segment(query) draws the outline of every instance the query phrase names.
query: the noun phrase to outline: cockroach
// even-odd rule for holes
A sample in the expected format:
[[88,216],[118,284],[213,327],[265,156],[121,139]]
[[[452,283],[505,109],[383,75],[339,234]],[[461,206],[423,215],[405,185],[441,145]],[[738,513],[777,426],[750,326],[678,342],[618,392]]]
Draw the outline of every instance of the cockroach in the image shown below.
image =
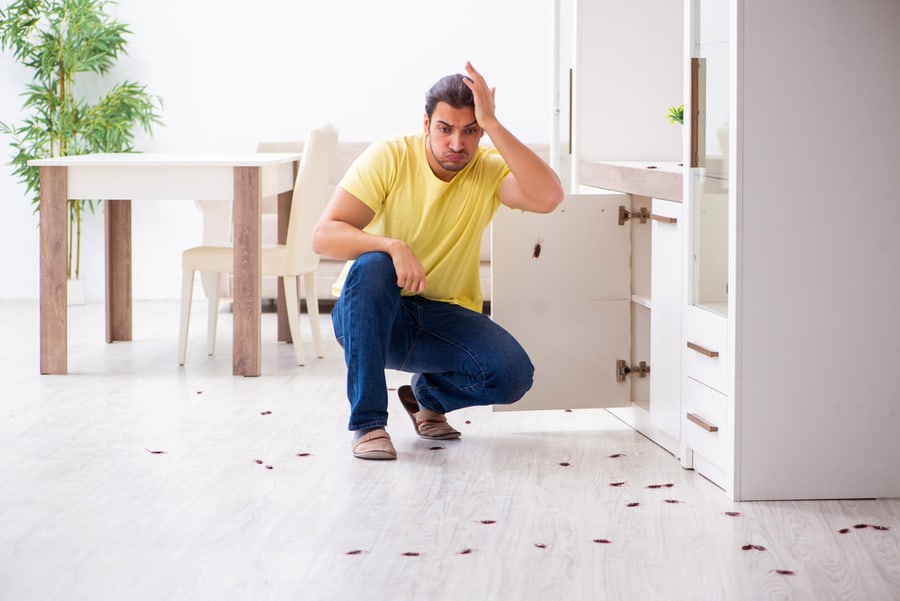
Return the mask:
[[407,551],[402,554],[402,556],[409,557],[416,557],[420,556],[420,552],[411,551]]
[[559,465],[563,467],[569,467],[571,464],[568,462],[560,462]]
[[566,408],[568,409],[564,409],[564,412],[570,413],[574,411],[570,408]]
[[684,502],[676,499],[664,499],[664,502],[672,504],[676,504]]
[[[872,528],[876,530],[883,531],[891,530],[886,526],[868,524],[860,523],[853,526],[854,529],[859,529]],[[838,532],[843,533],[849,532],[849,528],[844,528]]]
[[201,395],[199,394],[203,394],[204,391],[200,390],[196,391],[196,394]]
[[458,552],[459,555],[464,555],[473,553],[473,549],[470,548],[466,548]]
[[266,416],[267,415],[271,415],[272,413],[272,411],[264,411],[260,412],[260,415]]
[[261,465],[264,463],[263,460],[259,459],[256,459],[254,460],[256,464]]
[[540,256],[542,251],[542,246],[543,240],[539,239],[534,245],[532,258],[537,260]]
[[772,573],[783,575],[794,575],[797,573],[796,572],[792,570],[778,569],[769,570],[771,574]]
[[367,551],[359,549],[349,551],[345,552],[345,555],[360,555],[366,553]]
[[533,545],[537,548],[542,549],[546,549],[547,545],[543,543],[536,543]]
[[440,446],[433,446],[428,448],[430,449],[428,450],[442,450],[446,449],[446,447]]
[[619,458],[627,456],[623,453],[615,453],[608,456],[610,458]]
[[150,450],[149,448],[145,448],[145,450],[149,453],[154,455],[165,454],[166,452],[167,451],[159,450]]
[[274,469],[274,466],[270,465],[265,465],[265,469],[270,470]]
[[496,522],[496,520],[488,519],[483,519],[485,520],[480,520],[480,523],[483,524],[488,525],[497,523]]
[[640,503],[638,502],[628,502],[626,506],[630,508],[636,507],[640,505]]
[[592,542],[600,544],[610,544],[613,542],[610,540],[606,539],[602,539],[596,538],[598,539],[593,539],[593,541]]
[[298,457],[308,457],[312,455],[312,453],[306,452],[296,453],[297,458]]
[[739,517],[742,515],[741,512],[733,511],[727,511],[722,513],[724,514],[723,515],[730,517]]
[[655,484],[647,485],[645,488],[651,489],[668,488],[674,487],[676,485],[673,483],[666,483],[664,484]]
[[626,483],[626,481],[620,481],[618,482],[613,482],[609,483],[609,486],[614,487],[620,487],[625,485]]
[[767,550],[766,547],[759,545],[753,544],[749,544],[749,543],[742,546],[742,550],[746,551],[750,550],[765,551]]

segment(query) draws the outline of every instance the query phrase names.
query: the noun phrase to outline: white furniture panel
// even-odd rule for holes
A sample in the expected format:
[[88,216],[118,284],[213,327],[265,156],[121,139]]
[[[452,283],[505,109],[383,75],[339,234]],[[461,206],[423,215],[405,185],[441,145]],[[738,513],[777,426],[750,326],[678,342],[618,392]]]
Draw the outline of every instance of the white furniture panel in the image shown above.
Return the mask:
[[650,422],[676,440],[680,437],[681,417],[680,404],[681,358],[681,339],[682,255],[680,251],[682,243],[681,225],[682,203],[653,198],[652,211],[654,215],[675,220],[671,222],[655,219],[651,221],[651,267],[650,272],[652,303],[650,334]]
[[689,377],[685,381],[682,403],[685,416],[685,421],[682,436],[683,443],[690,452],[701,454],[716,465],[723,467],[726,460],[723,441],[723,430],[726,426],[727,412],[727,396]]
[[684,345],[682,346],[684,374],[724,393],[727,389],[729,357],[727,333],[727,318],[709,310],[695,306],[687,306],[684,310]]
[[534,386],[520,402],[506,408],[510,410],[595,407],[628,405],[630,397],[630,384],[616,381],[616,361],[630,356],[630,282],[628,229],[618,225],[618,205],[628,204],[628,196],[621,194],[597,194],[593,195],[569,195],[554,213],[546,215],[515,211],[502,207],[494,219],[492,230],[492,318],[514,335],[528,352],[536,369]]

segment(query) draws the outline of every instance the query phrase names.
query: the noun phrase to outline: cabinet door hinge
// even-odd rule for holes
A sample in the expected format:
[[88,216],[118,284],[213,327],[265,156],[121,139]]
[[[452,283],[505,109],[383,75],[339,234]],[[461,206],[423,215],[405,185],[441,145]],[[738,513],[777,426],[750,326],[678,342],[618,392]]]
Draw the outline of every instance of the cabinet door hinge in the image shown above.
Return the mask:
[[617,360],[616,365],[616,382],[624,382],[626,378],[629,374],[636,373],[641,378],[645,378],[650,372],[650,365],[645,361],[640,361],[638,365],[634,367],[628,366],[626,360]]
[[638,219],[640,224],[646,224],[648,219],[671,224],[677,223],[677,218],[673,217],[668,217],[650,213],[646,207],[642,207],[636,212],[631,212],[626,209],[624,205],[619,205],[618,224],[623,225],[629,220],[633,218]]

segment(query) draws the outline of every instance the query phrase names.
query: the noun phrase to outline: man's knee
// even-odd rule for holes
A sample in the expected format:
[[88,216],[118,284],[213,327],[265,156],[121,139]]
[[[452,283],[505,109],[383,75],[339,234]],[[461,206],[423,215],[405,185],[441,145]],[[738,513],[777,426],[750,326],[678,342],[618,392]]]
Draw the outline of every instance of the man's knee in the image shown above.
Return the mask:
[[496,404],[511,404],[518,401],[531,389],[534,379],[534,368],[529,358],[523,353],[524,357],[520,357],[501,368],[495,383]]
[[372,251],[360,255],[354,262],[348,275],[356,273],[356,275],[362,274],[376,276],[381,276],[388,277],[393,276],[396,280],[396,274],[391,257],[387,253],[379,251]]
[[386,252],[369,252],[361,255],[355,260],[350,269],[344,284],[344,288],[363,288],[369,294],[375,293],[380,290],[391,293],[400,293],[396,282],[397,278],[392,259]]

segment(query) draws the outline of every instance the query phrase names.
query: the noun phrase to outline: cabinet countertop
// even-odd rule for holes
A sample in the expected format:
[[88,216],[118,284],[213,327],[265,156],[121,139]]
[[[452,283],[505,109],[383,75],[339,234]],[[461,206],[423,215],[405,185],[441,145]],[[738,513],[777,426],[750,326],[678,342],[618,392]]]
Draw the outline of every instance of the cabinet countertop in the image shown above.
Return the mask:
[[615,191],[673,201],[682,202],[683,194],[682,186],[684,169],[681,163],[662,161],[658,162],[648,161],[582,161],[579,166],[579,180],[582,184]]

